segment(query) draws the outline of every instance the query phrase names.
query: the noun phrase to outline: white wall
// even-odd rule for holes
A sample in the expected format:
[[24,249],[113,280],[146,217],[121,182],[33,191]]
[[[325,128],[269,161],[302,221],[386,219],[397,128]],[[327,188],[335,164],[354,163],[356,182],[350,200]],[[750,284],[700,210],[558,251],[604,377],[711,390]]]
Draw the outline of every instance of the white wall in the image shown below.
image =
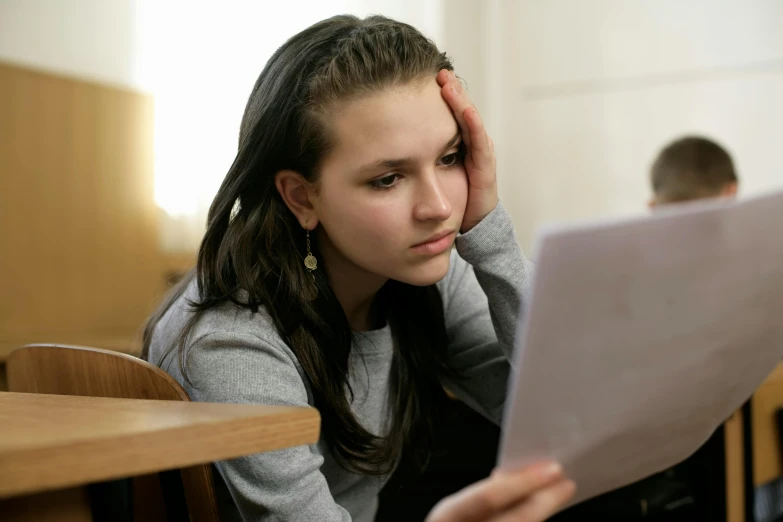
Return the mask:
[[684,133],[702,133],[721,141],[733,154],[741,179],[741,194],[748,195],[783,186],[783,155],[777,152],[783,142],[783,0],[767,0],[452,0],[444,12],[444,47],[454,58],[458,73],[467,79],[470,91],[496,142],[501,196],[514,217],[521,243],[529,251],[537,225],[545,222],[644,212],[650,195],[646,173],[653,158],[665,143]]
[[543,222],[642,212],[650,195],[647,180],[649,164],[662,145],[681,134],[695,132],[715,137],[731,151],[738,167],[743,195],[783,186],[783,4],[780,0],[649,0],[632,2],[625,0],[498,0],[504,25],[483,36],[502,52],[502,73],[486,80],[501,83],[503,149],[498,149],[502,196],[513,213],[522,244],[529,249],[536,226]]
[[144,89],[141,72],[135,54],[139,39],[136,15],[136,2],[128,0],[3,0],[0,3],[0,60],[84,79],[138,89]]
[[[157,131],[159,202],[173,213],[202,214],[232,157],[237,126],[248,90],[269,54],[287,36],[315,20],[339,12],[382,13],[411,23],[435,39],[454,59],[458,74],[465,78],[497,146],[501,195],[514,217],[523,247],[530,246],[536,226],[546,221],[645,211],[648,196],[647,171],[651,160],[664,143],[685,132],[703,132],[721,141],[733,153],[742,181],[742,195],[783,186],[783,154],[777,154],[783,139],[783,0],[333,0],[279,3],[275,1],[235,0],[222,3],[175,0],[1,0],[0,5],[0,59],[156,93],[159,121]],[[176,250],[198,241],[202,223],[193,219],[188,233],[176,228],[163,232]],[[197,127],[195,121],[212,123]]]

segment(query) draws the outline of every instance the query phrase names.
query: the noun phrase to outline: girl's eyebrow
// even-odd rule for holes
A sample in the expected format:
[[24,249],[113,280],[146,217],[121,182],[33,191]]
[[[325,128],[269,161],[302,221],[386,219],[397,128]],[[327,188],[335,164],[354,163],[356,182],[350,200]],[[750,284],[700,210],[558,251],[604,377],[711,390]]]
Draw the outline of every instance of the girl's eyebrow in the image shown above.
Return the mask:
[[[404,158],[384,159],[369,163],[359,168],[359,171],[363,173],[371,173],[380,170],[389,170],[400,169],[411,166],[415,163],[415,158],[406,157]],[[461,140],[461,131],[458,129],[456,133],[446,144],[441,151],[444,152],[456,146]]]
[[406,157],[408,158],[386,159],[370,163],[361,167],[359,171],[363,173],[371,173],[380,170],[390,170],[401,169],[413,165],[415,162],[414,158]]

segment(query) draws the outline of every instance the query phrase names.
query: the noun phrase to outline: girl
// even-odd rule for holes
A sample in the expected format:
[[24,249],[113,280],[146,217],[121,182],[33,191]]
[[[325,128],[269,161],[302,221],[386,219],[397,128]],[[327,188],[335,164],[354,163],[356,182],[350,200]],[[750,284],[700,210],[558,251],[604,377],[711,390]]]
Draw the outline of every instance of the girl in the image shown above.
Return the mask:
[[[392,470],[421,470],[433,450],[433,432],[447,389],[488,418],[500,423],[510,367],[508,362],[523,288],[530,270],[517,245],[509,216],[498,200],[493,145],[444,53],[412,27],[381,17],[338,16],[313,25],[290,39],[272,56],[253,87],[241,124],[238,153],[212,204],[195,271],[178,286],[146,326],[144,344],[146,357],[176,378],[196,401],[315,406],[322,416],[322,441],[316,446],[283,450],[217,463],[216,484],[225,520],[372,521],[379,491]],[[540,492],[558,505],[568,497],[573,485],[561,478],[527,497],[533,503]]]

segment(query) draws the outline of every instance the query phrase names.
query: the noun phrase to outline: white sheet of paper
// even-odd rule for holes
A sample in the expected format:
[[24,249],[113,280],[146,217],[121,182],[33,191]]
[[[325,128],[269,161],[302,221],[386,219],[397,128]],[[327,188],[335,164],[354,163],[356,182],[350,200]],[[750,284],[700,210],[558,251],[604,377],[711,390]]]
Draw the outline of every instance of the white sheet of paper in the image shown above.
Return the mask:
[[577,493],[569,506],[661,471],[689,457],[750,396],[783,357],[783,192],[730,203],[714,201],[681,205],[645,216],[583,225],[551,227],[540,232],[529,303],[517,336],[514,366],[506,408],[499,461],[500,468],[515,468],[543,458],[556,458],[577,485]]

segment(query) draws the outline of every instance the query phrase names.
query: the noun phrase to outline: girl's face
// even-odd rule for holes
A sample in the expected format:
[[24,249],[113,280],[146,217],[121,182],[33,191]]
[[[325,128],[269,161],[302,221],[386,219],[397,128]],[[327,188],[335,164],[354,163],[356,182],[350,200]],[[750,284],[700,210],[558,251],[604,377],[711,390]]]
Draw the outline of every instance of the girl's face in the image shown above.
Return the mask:
[[334,143],[333,149],[324,160],[312,202],[314,214],[319,224],[319,247],[331,276],[338,269],[341,278],[350,277],[358,281],[374,276],[380,279],[392,279],[415,285],[430,285],[442,279],[448,271],[450,251],[461,225],[468,194],[468,182],[460,151],[461,138],[459,128],[451,110],[441,95],[441,88],[433,77],[422,82],[390,89],[339,104],[329,112],[328,123]]

